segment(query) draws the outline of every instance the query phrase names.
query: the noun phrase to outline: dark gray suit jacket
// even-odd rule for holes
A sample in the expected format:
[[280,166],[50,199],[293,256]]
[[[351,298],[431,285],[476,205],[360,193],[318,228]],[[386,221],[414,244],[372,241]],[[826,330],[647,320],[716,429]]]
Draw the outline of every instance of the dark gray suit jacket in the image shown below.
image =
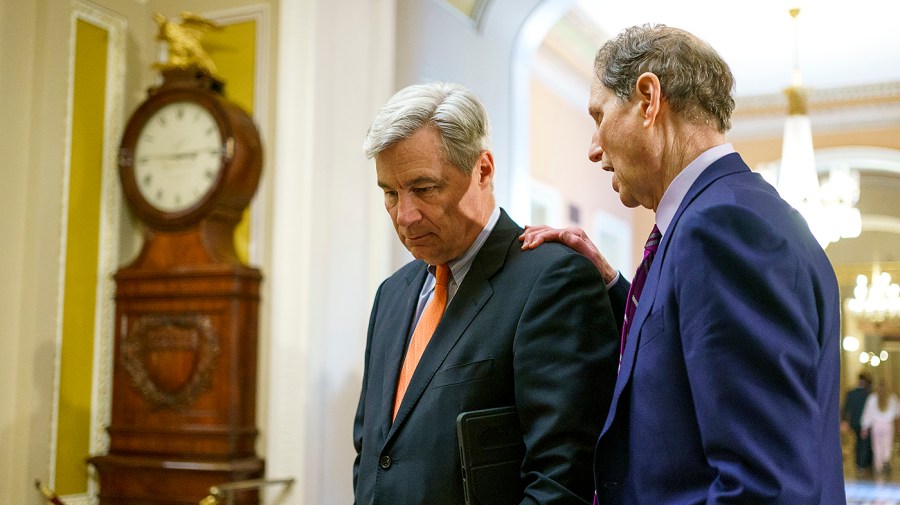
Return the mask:
[[525,253],[516,237],[523,231],[504,211],[448,307],[413,376],[394,423],[390,419],[397,381],[417,300],[427,272],[423,261],[412,261],[386,280],[378,290],[368,329],[364,378],[354,428],[354,443],[357,453],[354,469],[355,502],[359,504],[464,504],[455,422],[460,412],[511,405],[517,408],[527,451],[521,470],[524,503],[544,504],[589,503],[593,496],[592,451],[607,411],[615,380],[618,355],[618,336],[606,289],[596,268],[584,257],[559,244],[547,244]]

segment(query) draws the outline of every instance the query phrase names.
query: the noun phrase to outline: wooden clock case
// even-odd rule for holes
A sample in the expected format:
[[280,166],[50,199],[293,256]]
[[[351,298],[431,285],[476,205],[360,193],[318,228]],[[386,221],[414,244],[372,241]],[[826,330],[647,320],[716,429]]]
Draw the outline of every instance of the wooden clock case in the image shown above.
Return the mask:
[[[255,191],[260,177],[262,157],[259,133],[249,116],[221,95],[222,83],[197,68],[165,70],[163,82],[134,113],[123,136],[119,156],[120,172],[124,193],[136,216],[146,224],[144,245],[136,260],[116,272],[116,317],[109,452],[88,459],[99,473],[101,504],[116,505],[158,504],[195,504],[207,494],[210,486],[263,476],[265,462],[255,454],[256,429],[257,334],[261,273],[238,260],[233,243],[234,230]],[[222,169],[212,189],[195,206],[173,214],[160,211],[145,201],[136,188],[133,172],[135,137],[148,117],[162,106],[177,100],[192,100],[208,108],[215,116],[222,135]],[[235,495],[235,504],[258,504],[257,492]]]

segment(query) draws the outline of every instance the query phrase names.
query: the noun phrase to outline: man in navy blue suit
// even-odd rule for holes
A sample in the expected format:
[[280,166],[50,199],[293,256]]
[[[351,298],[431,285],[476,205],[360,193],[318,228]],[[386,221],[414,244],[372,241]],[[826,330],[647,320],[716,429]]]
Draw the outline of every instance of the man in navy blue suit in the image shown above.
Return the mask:
[[725,138],[734,106],[732,73],[713,48],[688,32],[670,27],[645,25],[629,28],[598,50],[588,109],[596,124],[588,157],[612,174],[612,186],[626,207],[642,206],[655,211],[656,226],[632,290],[580,229],[527,228],[521,239],[526,250],[548,241],[565,242],[592,260],[607,284],[618,319],[626,318],[621,363],[613,400],[595,451],[596,501],[602,504],[713,504],[736,503],[802,505],[845,504],[839,429],[839,292],[832,266],[801,216],[760,176],[752,172]]

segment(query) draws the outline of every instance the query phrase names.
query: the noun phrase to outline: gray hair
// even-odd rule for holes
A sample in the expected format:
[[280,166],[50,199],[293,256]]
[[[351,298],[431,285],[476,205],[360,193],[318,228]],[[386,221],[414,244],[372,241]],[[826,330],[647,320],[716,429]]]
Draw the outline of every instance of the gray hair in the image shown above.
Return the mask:
[[430,126],[436,128],[440,136],[442,154],[445,160],[469,175],[482,152],[490,149],[490,128],[486,111],[483,105],[475,94],[459,84],[435,82],[406,87],[398,92],[380,109],[368,131],[363,147],[367,157],[371,158],[396,143],[410,137],[423,127]]
[[734,78],[728,65],[711,46],[687,31],[663,25],[645,25],[628,28],[602,46],[596,54],[594,65],[595,75],[603,85],[611,90],[625,102],[632,96],[638,76],[645,72],[651,72],[659,78],[663,94],[673,111],[691,122],[701,122],[714,127],[722,134],[731,128],[731,117],[735,104],[733,96]]

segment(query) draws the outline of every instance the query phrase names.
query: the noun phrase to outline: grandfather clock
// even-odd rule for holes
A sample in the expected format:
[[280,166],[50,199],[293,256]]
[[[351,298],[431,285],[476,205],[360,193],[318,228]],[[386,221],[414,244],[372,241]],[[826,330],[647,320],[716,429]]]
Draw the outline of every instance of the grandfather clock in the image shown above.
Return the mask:
[[[256,425],[257,334],[260,272],[242,263],[234,252],[233,232],[259,183],[262,153],[258,131],[249,116],[222,96],[223,83],[213,75],[214,69],[202,54],[192,53],[173,60],[172,52],[197,43],[164,33],[162,19],[158,22],[169,43],[170,63],[162,66],[163,81],[129,118],[117,156],[123,192],[133,212],[146,226],[144,246],[135,261],[116,272],[116,320],[109,453],[88,459],[100,476],[100,504],[197,504],[211,486],[231,481],[262,476],[265,462],[255,454]],[[236,496],[235,503],[258,503],[257,492]]]

